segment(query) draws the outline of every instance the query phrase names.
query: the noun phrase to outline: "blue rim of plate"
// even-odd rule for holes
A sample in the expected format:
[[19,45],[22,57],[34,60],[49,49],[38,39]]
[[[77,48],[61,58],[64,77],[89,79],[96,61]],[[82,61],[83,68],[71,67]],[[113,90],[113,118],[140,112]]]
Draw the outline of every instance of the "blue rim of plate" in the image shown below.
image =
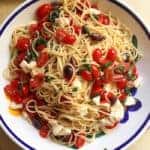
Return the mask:
[[[150,39],[150,34],[147,27],[144,24],[140,18],[132,11],[126,6],[119,2],[115,0],[108,0],[111,2],[115,4],[124,10],[135,19],[142,28],[149,39]],[[3,25],[0,29],[0,37],[1,37],[3,33],[12,20],[21,12],[34,3],[40,0],[32,0],[26,3],[11,15]],[[137,137],[146,126],[150,119],[150,113],[149,113],[144,121],[140,126],[136,132],[128,139],[123,143],[115,148],[115,150],[119,150],[125,147],[126,146],[133,140]],[[9,134],[14,137],[17,142],[19,142],[19,144],[21,144],[25,147],[31,150],[35,150],[36,149],[26,143],[15,134],[10,128],[5,121],[1,115],[0,114],[0,119],[3,125]]]

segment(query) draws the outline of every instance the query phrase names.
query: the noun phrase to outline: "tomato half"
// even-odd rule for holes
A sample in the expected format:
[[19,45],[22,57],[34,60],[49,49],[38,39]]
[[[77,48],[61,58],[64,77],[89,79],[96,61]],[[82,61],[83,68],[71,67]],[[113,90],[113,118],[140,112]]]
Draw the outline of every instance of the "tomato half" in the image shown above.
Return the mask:
[[110,48],[108,51],[106,58],[111,61],[112,61],[112,62],[116,60],[117,56],[117,52],[114,48]]
[[98,63],[99,63],[99,61],[102,56],[102,51],[98,48],[96,49],[94,49],[92,56],[94,61]]
[[80,73],[82,78],[87,81],[91,81],[92,80],[92,76],[91,72],[87,70],[82,70],[84,71],[80,71],[82,72]]
[[103,14],[100,14],[99,17],[98,21],[102,24],[107,25],[111,24],[110,23],[110,21],[109,17]]
[[39,55],[38,59],[37,57],[37,65],[38,67],[42,67],[48,62],[49,58],[49,56],[47,52],[41,52]]

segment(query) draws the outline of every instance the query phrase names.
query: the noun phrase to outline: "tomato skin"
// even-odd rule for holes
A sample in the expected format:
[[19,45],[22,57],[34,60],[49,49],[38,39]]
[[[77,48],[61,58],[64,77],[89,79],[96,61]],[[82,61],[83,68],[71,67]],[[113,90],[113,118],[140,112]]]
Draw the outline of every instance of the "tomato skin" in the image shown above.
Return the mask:
[[100,77],[100,72],[96,65],[92,65],[91,70],[93,78],[96,79]]
[[28,29],[29,31],[30,36],[33,38],[34,38],[38,35],[36,35],[36,31],[38,31],[38,24],[31,24]]
[[19,53],[16,57],[14,61],[14,64],[19,67],[19,65],[25,57],[26,55],[26,53],[24,52],[20,52],[22,53]]
[[102,82],[99,78],[97,81],[96,79],[92,86],[91,93],[91,97],[104,93],[104,90],[102,88]]
[[117,82],[116,83],[118,88],[120,89],[124,89],[125,88],[127,84],[127,81],[124,77],[123,79]]
[[57,29],[56,32],[55,37],[57,41],[57,42],[61,43],[61,42],[65,44],[68,44],[73,45],[76,40],[76,37],[73,35],[66,32],[65,30],[61,29]]
[[113,73],[112,68],[108,68],[104,70],[104,79],[105,83],[112,82],[113,78]]
[[83,137],[79,136],[78,136],[76,140],[75,147],[77,148],[81,148],[85,143],[85,139]]
[[19,51],[24,52],[28,50],[30,46],[30,39],[25,37],[20,37],[17,41],[16,47],[18,50]]
[[112,62],[116,60],[117,56],[117,52],[114,48],[110,48],[108,51],[106,58],[111,61],[112,61]]
[[28,96],[29,94],[29,86],[28,85],[24,85],[22,88],[22,92],[24,96]]
[[37,75],[30,79],[30,88],[32,89],[33,88],[37,88],[41,86],[43,84],[44,76],[43,74],[37,74]]
[[36,49],[37,51],[41,51],[45,48],[47,47],[43,44],[41,44],[37,46]]
[[99,63],[99,61],[102,56],[102,51],[98,48],[96,49],[94,49],[92,56],[94,61],[98,63]]
[[36,12],[37,19],[40,20],[44,19],[48,16],[52,9],[52,5],[47,3],[48,4],[44,4],[39,7]]
[[104,126],[106,127],[104,128],[111,129],[115,128],[118,124],[118,122],[115,122],[114,124],[108,126]]
[[82,72],[81,70],[81,76],[84,80],[89,81],[93,80],[92,79],[92,75],[91,72],[87,70],[83,70]]
[[81,27],[78,25],[73,25],[74,31],[78,36],[81,32]]
[[100,14],[99,17],[98,21],[102,24],[107,25],[111,24],[110,23],[110,21],[109,17],[103,14]]
[[119,97],[120,102],[121,101],[125,101],[127,96],[125,93],[121,93]]
[[42,67],[48,62],[49,58],[49,56],[47,52],[41,52],[39,55],[38,59],[37,57],[37,65],[38,67]]
[[49,130],[48,126],[45,125],[40,128],[39,133],[41,137],[46,138],[48,136]]

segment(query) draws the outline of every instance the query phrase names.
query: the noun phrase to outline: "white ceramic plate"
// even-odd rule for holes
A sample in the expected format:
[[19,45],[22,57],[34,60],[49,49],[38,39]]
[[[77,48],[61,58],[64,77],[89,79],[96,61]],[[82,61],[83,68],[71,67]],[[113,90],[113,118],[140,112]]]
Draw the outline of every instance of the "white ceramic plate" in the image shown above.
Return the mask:
[[[139,48],[143,50],[144,55],[144,59],[138,64],[138,66],[140,73],[144,80],[143,85],[139,90],[137,97],[142,101],[142,107],[139,111],[129,114],[129,121],[125,124],[120,124],[119,127],[110,134],[96,139],[94,142],[83,147],[83,149],[88,150],[102,150],[106,148],[110,150],[116,149],[114,150],[126,149],[128,145],[129,145],[139,137],[144,131],[148,127],[150,116],[150,99],[149,101],[150,95],[150,77],[149,79],[150,71],[149,67],[150,59],[150,33],[142,21],[133,10],[130,9],[125,3],[113,0],[100,0],[99,2],[101,7],[106,11],[111,11],[113,15],[118,17],[124,23],[129,26],[133,33],[137,35],[139,43]],[[7,81],[5,81],[2,75],[3,70],[7,66],[9,58],[9,45],[12,33],[15,27],[23,24],[27,24],[33,19],[34,13],[36,9],[40,4],[45,2],[49,2],[49,0],[28,0],[15,10],[6,20],[1,27],[0,32],[0,96],[1,94],[0,101],[0,114],[1,112],[0,121],[0,125],[4,130],[11,138],[14,141],[24,149],[51,150],[61,150],[70,149],[64,146],[59,145],[47,139],[42,139],[39,135],[36,129],[30,125],[27,121],[20,117],[14,117],[8,113],[8,103],[4,94],[3,89],[4,85],[6,85]]]

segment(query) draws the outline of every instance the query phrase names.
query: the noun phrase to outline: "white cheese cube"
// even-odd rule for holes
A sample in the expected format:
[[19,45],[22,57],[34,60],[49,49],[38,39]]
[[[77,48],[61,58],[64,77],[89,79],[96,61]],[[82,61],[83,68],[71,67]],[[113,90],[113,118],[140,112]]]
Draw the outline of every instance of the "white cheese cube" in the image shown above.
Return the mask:
[[129,96],[126,98],[124,105],[125,103],[125,106],[130,106],[135,104],[136,102],[137,101],[133,98],[135,97]]
[[100,10],[98,10],[94,8],[90,8],[89,10],[91,14],[99,15],[101,13]]
[[110,115],[119,121],[120,120],[124,117],[124,108],[120,101],[118,99],[113,106],[111,108],[111,114]]
[[100,97],[101,99],[100,95],[93,97],[92,100],[96,105],[100,105]]
[[72,88],[77,88],[79,90],[83,89],[82,88],[82,82],[80,77],[76,77],[72,84]]

